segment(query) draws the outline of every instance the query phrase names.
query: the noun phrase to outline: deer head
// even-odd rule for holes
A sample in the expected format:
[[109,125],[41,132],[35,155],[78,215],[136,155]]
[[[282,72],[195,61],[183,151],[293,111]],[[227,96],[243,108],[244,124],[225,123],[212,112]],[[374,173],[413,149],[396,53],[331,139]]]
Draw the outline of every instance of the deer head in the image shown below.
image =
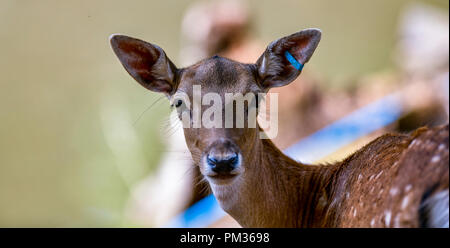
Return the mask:
[[[321,38],[321,32],[317,29],[307,29],[271,42],[255,64],[244,64],[217,56],[205,59],[191,66],[179,69],[171,61],[159,46],[137,39],[121,35],[111,35],[110,40],[113,49],[125,69],[136,81],[149,90],[165,94],[180,114],[186,114],[193,119],[203,114],[204,110],[200,113],[193,113],[192,105],[197,104],[194,99],[194,86],[201,86],[201,97],[208,98],[208,94],[214,93],[220,97],[223,103],[219,108],[224,114],[229,102],[224,97],[228,93],[245,95],[252,92],[255,97],[258,93],[267,92],[270,88],[287,85],[299,76],[301,72],[299,65],[303,65],[309,61]],[[252,161],[253,148],[257,147],[259,127],[251,128],[246,117],[244,126],[240,128],[236,127],[237,118],[232,118],[233,123],[231,128],[227,128],[225,123],[221,128],[213,127],[209,128],[204,126],[184,128],[185,138],[195,163],[199,166],[202,173],[210,183],[221,185],[230,184],[251,169],[248,161]],[[258,106],[258,98],[246,102],[245,111]]]

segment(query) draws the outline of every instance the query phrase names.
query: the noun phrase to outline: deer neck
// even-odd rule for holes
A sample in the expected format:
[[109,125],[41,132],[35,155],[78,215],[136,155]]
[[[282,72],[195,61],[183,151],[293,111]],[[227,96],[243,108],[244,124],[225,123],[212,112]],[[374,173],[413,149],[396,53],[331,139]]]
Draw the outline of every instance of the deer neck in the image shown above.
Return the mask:
[[328,207],[328,199],[329,193],[327,189],[333,174],[335,166],[307,165],[299,163],[286,156],[269,140],[258,140],[251,150],[247,151],[245,164],[247,168],[245,172],[231,184],[223,186],[212,185],[212,189],[222,208],[240,223],[243,227],[306,227],[323,226],[325,212]]

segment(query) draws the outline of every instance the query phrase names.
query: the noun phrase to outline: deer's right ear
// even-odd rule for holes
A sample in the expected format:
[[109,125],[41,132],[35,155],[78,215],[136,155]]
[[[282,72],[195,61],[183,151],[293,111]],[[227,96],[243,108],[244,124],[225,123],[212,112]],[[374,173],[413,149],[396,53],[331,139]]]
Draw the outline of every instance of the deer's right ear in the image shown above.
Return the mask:
[[147,89],[157,92],[161,92],[167,95],[170,95],[174,93],[176,89],[176,77],[177,69],[173,63],[168,59],[164,51],[159,47],[141,40],[122,35],[111,35],[110,38],[111,47],[128,73],[138,82]]
[[278,87],[286,85],[298,77],[302,69],[304,64],[308,62],[315,50],[321,38],[321,31],[318,29],[307,29],[279,39],[271,43],[256,63],[257,71],[261,87],[268,89],[274,87]]

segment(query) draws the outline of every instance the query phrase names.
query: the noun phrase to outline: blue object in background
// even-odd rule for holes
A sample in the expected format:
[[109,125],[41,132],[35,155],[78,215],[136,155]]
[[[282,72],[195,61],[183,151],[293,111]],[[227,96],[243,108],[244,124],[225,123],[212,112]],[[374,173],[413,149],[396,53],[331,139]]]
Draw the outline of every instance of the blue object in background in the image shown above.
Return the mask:
[[188,209],[174,218],[166,227],[179,228],[196,228],[207,227],[226,215],[226,214],[220,207],[215,197],[211,194],[197,202]]
[[355,111],[343,118],[303,139],[299,142],[285,149],[284,153],[288,156],[298,161],[306,163],[311,163],[336,151],[340,148],[351,143],[357,139],[373,132],[396,121],[401,115],[403,111],[399,93],[393,93],[385,97]]

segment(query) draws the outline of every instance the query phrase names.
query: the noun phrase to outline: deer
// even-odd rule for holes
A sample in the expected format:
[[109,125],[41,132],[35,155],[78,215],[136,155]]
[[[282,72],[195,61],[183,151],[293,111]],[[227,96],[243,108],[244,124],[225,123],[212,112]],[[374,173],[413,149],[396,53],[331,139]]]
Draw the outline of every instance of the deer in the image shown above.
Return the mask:
[[[423,127],[407,134],[387,133],[375,139],[341,161],[325,164],[307,164],[296,161],[287,156],[274,145],[270,139],[261,139],[258,133],[263,131],[256,120],[256,127],[230,128],[183,127],[186,142],[194,162],[209,185],[221,208],[230,215],[243,227],[292,227],[296,228],[319,227],[449,227],[449,129],[448,124],[431,128]],[[150,91],[163,93],[177,110],[190,113],[191,109],[186,107],[182,100],[174,98],[178,92],[184,92],[192,99],[193,85],[202,85],[202,94],[213,92],[223,96],[225,92],[238,93],[256,93],[265,92],[274,87],[281,87],[290,83],[300,75],[302,68],[310,59],[321,39],[322,33],[320,29],[308,28],[273,41],[254,64],[245,64],[218,56],[208,57],[186,68],[177,68],[161,47],[142,40],[118,34],[110,35],[111,47],[126,71],[141,85]],[[247,108],[258,108],[258,104],[246,104]]]

